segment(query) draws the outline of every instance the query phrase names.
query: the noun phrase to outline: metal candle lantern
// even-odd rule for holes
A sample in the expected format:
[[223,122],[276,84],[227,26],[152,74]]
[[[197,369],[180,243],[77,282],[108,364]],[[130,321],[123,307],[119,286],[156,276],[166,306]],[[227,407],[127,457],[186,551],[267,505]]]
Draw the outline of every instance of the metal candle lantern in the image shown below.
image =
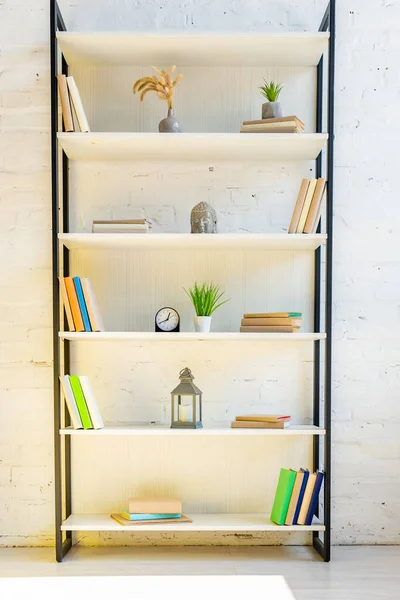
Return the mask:
[[193,382],[194,378],[189,368],[185,368],[180,371],[180,384],[171,392],[171,428],[191,428],[193,429],[202,428],[202,392]]

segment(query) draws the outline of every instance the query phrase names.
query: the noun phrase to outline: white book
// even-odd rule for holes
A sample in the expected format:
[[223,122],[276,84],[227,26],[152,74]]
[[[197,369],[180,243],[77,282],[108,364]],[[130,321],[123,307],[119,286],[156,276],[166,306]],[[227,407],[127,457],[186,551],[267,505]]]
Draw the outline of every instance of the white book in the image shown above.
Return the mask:
[[89,126],[80,95],[79,91],[73,76],[69,76],[66,78],[71,98],[75,111],[78,121],[81,132],[89,132],[90,130]]
[[113,224],[92,224],[92,232],[101,231],[105,232],[119,230],[123,229],[129,231],[148,231],[149,229],[148,224],[124,224],[117,223]]
[[317,183],[317,179],[311,179],[309,185],[304,203],[296,231],[296,233],[304,233],[304,228],[309,211],[311,203],[313,198]]
[[85,302],[87,309],[89,317],[91,328],[93,332],[98,332],[105,331],[105,329],[103,321],[93,288],[89,279],[85,278],[81,278],[81,283],[83,291]]
[[63,375],[60,379],[62,389],[68,409],[71,418],[73,429],[83,429],[82,423],[76,403],[72,389],[70,383],[68,375]]
[[87,406],[94,429],[101,429],[105,426],[93,391],[89,377],[85,376],[79,376],[79,378]]

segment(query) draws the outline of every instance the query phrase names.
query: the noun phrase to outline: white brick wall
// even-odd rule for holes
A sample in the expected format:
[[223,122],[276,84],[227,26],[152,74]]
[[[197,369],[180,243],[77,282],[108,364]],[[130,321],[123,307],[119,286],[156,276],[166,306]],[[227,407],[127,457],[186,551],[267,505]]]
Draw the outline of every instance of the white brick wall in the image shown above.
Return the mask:
[[[398,190],[394,185],[398,169],[398,104],[400,43],[397,23],[400,18],[400,3],[387,0],[338,2],[335,231],[333,421],[333,526],[335,543],[397,543],[399,538],[400,494],[398,475],[400,466],[399,419],[399,316],[400,268]],[[0,0],[0,325],[0,545],[51,544],[53,540],[51,314],[50,177],[48,27],[48,2],[44,0]],[[65,0],[61,4],[68,29],[92,29],[301,30],[316,29],[324,11],[324,0],[270,2],[238,0],[184,2],[143,0],[132,2],[104,0]],[[244,204],[242,189],[220,190],[224,202],[236,209]]]

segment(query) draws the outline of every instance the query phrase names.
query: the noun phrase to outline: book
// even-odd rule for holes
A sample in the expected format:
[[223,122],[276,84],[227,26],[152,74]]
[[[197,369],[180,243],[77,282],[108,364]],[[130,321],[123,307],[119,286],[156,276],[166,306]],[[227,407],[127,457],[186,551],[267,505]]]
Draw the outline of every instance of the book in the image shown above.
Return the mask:
[[181,517],[181,513],[173,514],[162,514],[164,513],[158,514],[154,513],[148,514],[144,514],[130,513],[127,511],[122,511],[120,514],[123,518],[129,521],[147,521],[164,520],[173,518],[174,519],[178,519]]
[[309,473],[308,479],[299,513],[297,520],[297,524],[304,525],[305,523],[313,492],[315,485],[317,473]]
[[296,477],[296,472],[288,469],[281,468],[273,505],[270,517],[271,521],[272,521],[279,525],[284,525],[293,489]]
[[299,327],[285,326],[240,326],[240,332],[245,333],[298,333],[300,329]]
[[87,332],[91,332],[91,329],[89,317],[85,301],[81,282],[79,277],[73,277],[73,281],[74,283],[77,296],[80,310],[84,326],[84,330]]
[[296,233],[297,227],[299,223],[300,218],[309,186],[310,180],[308,179],[303,179],[300,187],[296,203],[294,209],[291,221],[289,227],[288,233]]
[[81,132],[89,132],[90,130],[79,91],[73,76],[67,76],[66,79],[72,102],[74,108]]
[[301,470],[296,473],[296,477],[291,497],[286,518],[285,521],[285,525],[294,525],[294,517],[299,498],[300,493],[304,478],[305,474],[305,470]]
[[254,125],[250,126],[241,126],[240,133],[277,133],[275,134],[284,133],[289,133],[293,134],[298,133],[303,133],[303,130],[295,126],[290,125],[282,127],[277,127],[269,125]]
[[248,415],[240,415],[236,416],[236,421],[256,421],[270,423],[277,423],[282,422],[289,421],[291,417],[290,415],[272,414],[252,414]]
[[174,524],[179,523],[193,523],[192,519],[183,514],[178,518],[170,518],[161,520],[159,519],[144,522],[142,521],[133,521],[125,519],[120,513],[114,513],[110,515],[113,519],[123,526],[142,526],[152,524],[156,525],[162,523]]
[[129,500],[129,505],[128,512],[133,513],[152,514],[150,513],[161,514],[175,514],[182,513],[182,503],[180,499],[176,498],[163,497],[155,498],[147,497],[149,498],[135,498]]
[[107,232],[109,231],[114,232],[120,230],[126,230],[127,232],[134,231],[148,231],[149,227],[147,223],[141,224],[133,224],[113,223],[103,224],[93,223],[92,228],[92,232]]
[[62,111],[64,127],[65,132],[74,132],[74,127],[72,114],[68,89],[67,85],[66,76],[62,74],[57,75],[59,93]]
[[298,224],[296,229],[296,233],[303,233],[306,220],[310,207],[317,183],[317,179],[310,179],[310,180],[306,195],[300,216]]
[[68,375],[63,375],[65,376],[60,376],[60,381],[62,390],[68,410],[71,419],[72,425],[74,429],[82,429],[83,427],[81,418],[78,410],[73,392],[71,386]]
[[88,312],[91,329],[94,332],[98,332],[105,331],[104,324],[97,301],[90,280],[86,278],[81,278],[81,283],[83,291],[86,307]]
[[94,429],[101,429],[105,426],[93,391],[89,377],[85,376],[79,376],[79,379],[89,413],[92,424]]
[[318,178],[316,188],[314,194],[304,227],[304,233],[315,233],[317,228],[321,212],[322,204],[325,192],[326,184],[326,180],[323,178]]
[[150,222],[145,218],[141,218],[143,219],[121,220],[116,219],[110,220],[95,220],[93,221],[93,225],[112,225],[116,224],[121,225],[143,225],[147,224],[150,225]]
[[247,121],[243,121],[243,125],[265,124],[270,123],[282,123],[293,122],[298,125],[303,127],[304,129],[304,123],[296,116],[289,116],[285,117],[277,117],[265,119],[253,120]]
[[322,207],[326,198],[327,190],[327,185],[326,183],[324,190],[323,195],[319,204],[314,220],[314,222],[309,233],[313,234],[316,233],[320,219],[322,211]]
[[236,420],[231,422],[231,428],[244,428],[267,429],[283,429],[290,426],[290,421],[275,422],[247,421],[238,421]]
[[282,313],[276,312],[278,313],[246,313],[244,314],[244,318],[300,318],[302,317],[302,313],[298,312],[280,312]]
[[324,472],[317,472],[315,484],[309,507],[305,521],[305,525],[311,525],[317,505],[320,492],[322,484],[324,477]]
[[244,318],[240,321],[242,326],[282,326],[301,327],[302,323],[302,318],[297,318],[283,317],[281,318]]
[[309,475],[309,471],[306,469],[301,468],[300,471],[304,474],[303,479],[300,490],[298,499],[293,518],[293,524],[297,524],[302,502],[304,497],[305,490],[307,485]]
[[83,392],[80,381],[78,376],[69,376],[69,379],[72,390],[82,423],[83,427],[85,430],[94,428],[93,426],[88,409]]
[[63,303],[66,315],[69,331],[73,332],[75,329],[70,303],[68,297],[67,291],[64,279],[61,277],[59,277],[60,293]]
[[68,298],[73,318],[75,329],[75,331],[80,332],[85,331],[85,327],[83,321],[74,282],[72,277],[65,277],[64,280]]

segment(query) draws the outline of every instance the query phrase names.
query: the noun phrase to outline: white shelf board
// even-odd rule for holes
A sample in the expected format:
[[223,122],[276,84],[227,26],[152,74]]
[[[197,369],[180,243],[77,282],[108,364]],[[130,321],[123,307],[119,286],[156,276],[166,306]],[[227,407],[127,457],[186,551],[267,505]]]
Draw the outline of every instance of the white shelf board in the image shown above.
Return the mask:
[[150,233],[145,234],[97,233],[77,233],[59,234],[59,241],[69,249],[151,249],[184,249],[185,252],[189,250],[227,249],[288,251],[315,250],[327,239],[327,234],[208,234],[196,235],[188,233],[177,234],[173,233]]
[[107,514],[73,514],[64,521],[61,527],[62,531],[129,531],[130,533],[148,531],[169,531],[173,532],[182,531],[277,531],[281,532],[298,531],[325,531],[324,525],[315,517],[311,526],[298,525],[288,526],[280,526],[271,522],[268,514],[186,514],[194,521],[190,523],[163,523],[147,525],[122,526]]
[[298,342],[309,341],[322,340],[326,338],[326,333],[251,333],[229,332],[202,333],[190,332],[171,333],[141,332],[71,332],[65,331],[59,333],[59,338],[72,341],[102,341],[151,342],[175,341],[179,342],[190,341],[261,341],[267,342],[272,341]]
[[67,63],[72,66],[107,66],[111,65],[168,66],[175,64],[179,66],[292,66],[316,66],[328,45],[329,33],[324,32],[244,33],[183,33],[111,32],[57,32],[57,38]]
[[169,425],[145,425],[115,425],[96,430],[87,430],[68,428],[59,430],[61,435],[67,435],[91,437],[119,436],[198,436],[202,437],[211,435],[218,436],[271,436],[281,435],[285,436],[300,435],[304,436],[325,435],[325,429],[310,425],[294,425],[284,429],[241,429],[231,428],[229,424],[214,426],[206,426],[201,429],[171,429]]
[[69,159],[84,161],[127,161],[138,160],[157,161],[182,161],[195,160],[199,161],[236,162],[267,161],[281,162],[307,160],[314,160],[325,147],[329,134],[321,133],[180,133],[138,133],[91,132],[89,133],[58,133],[58,139]]

